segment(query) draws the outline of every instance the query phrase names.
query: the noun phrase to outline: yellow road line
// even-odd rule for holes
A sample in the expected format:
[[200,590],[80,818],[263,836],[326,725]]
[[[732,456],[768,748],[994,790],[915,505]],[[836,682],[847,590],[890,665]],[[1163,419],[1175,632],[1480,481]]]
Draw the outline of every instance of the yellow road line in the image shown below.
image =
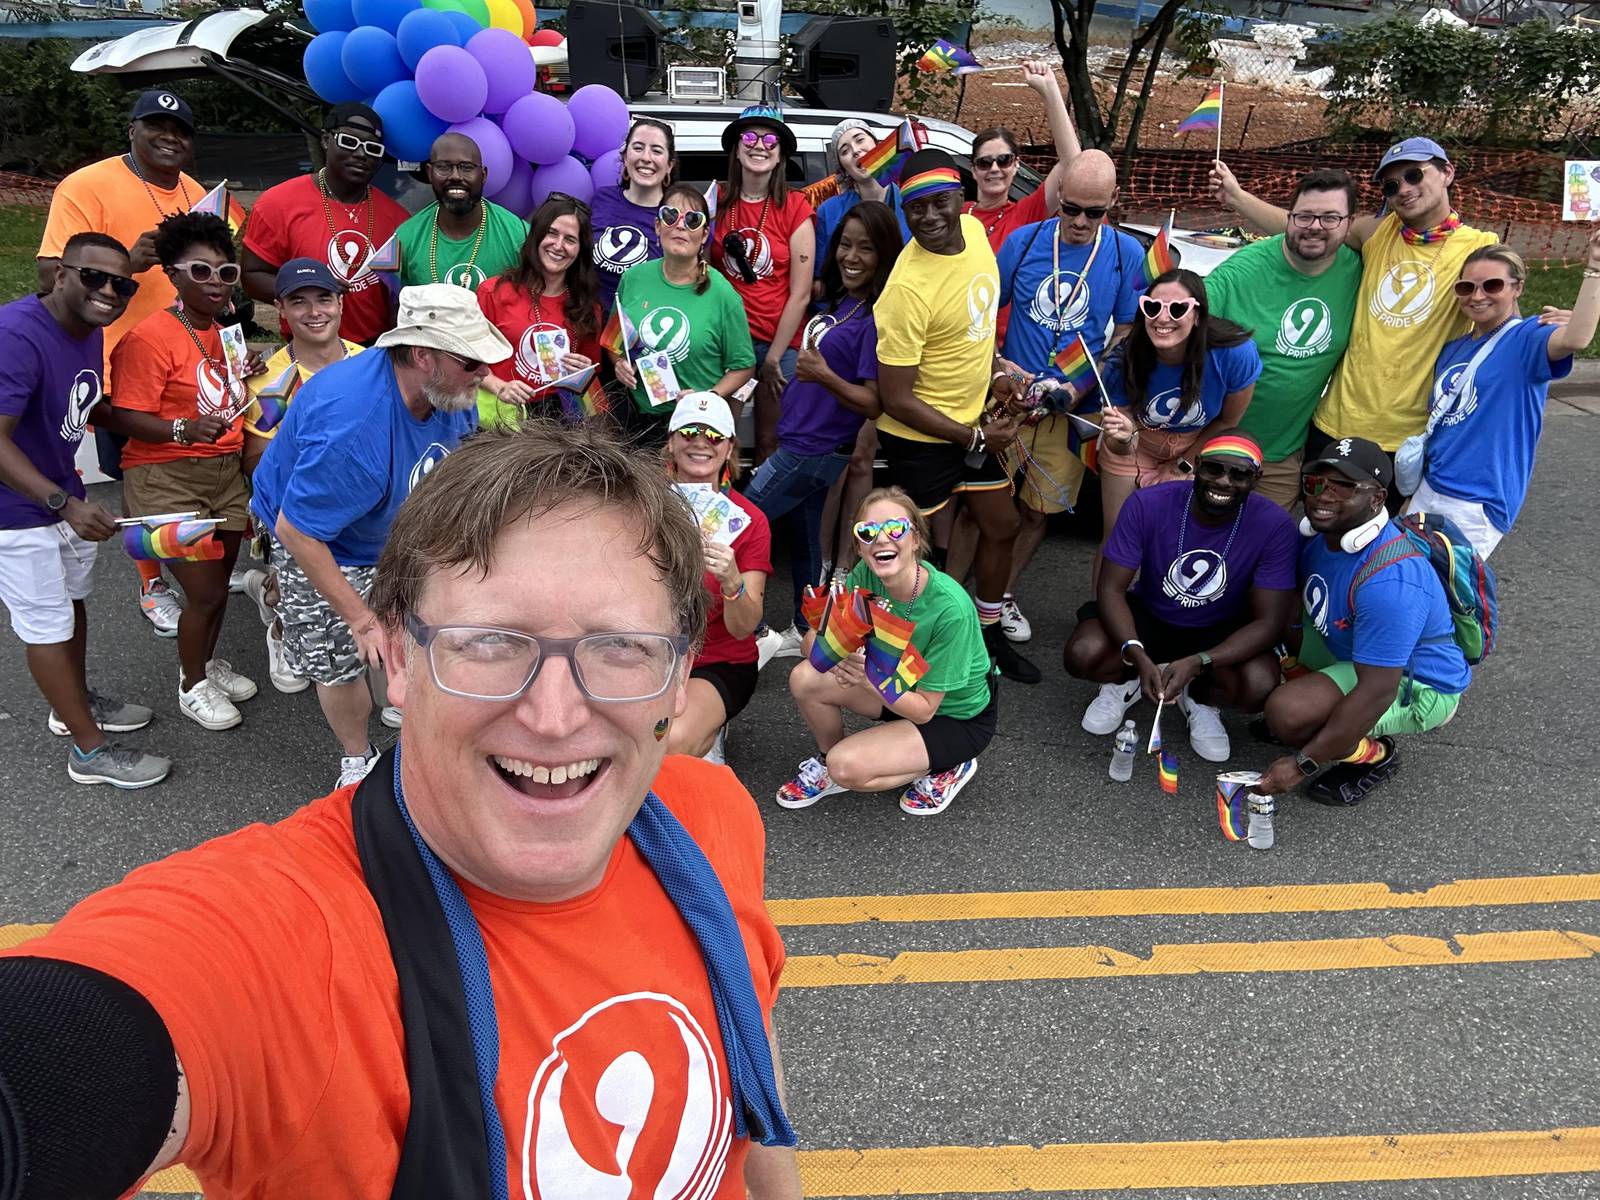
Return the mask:
[[1386,884],[1373,882],[1334,884],[1234,887],[1191,887],[1050,891],[955,893],[888,896],[850,896],[770,900],[767,908],[779,926],[855,924],[865,922],[929,922],[1000,919],[1094,918],[1157,915],[1213,915],[1451,908],[1600,901],[1600,874],[1564,875],[1466,879],[1415,892],[1396,892]]
[[[1179,1188],[1214,1188],[1578,1173],[1600,1171],[1600,1126],[1540,1131],[1410,1134],[1226,1141],[1064,1144],[1041,1146],[937,1147],[802,1151],[799,1156],[805,1194],[810,1197],[857,1197]],[[152,1177],[144,1190],[164,1194],[200,1191],[194,1175],[179,1166]]]
[[0,949],[12,948],[34,938],[41,936],[52,927],[48,924],[14,924],[10,925],[0,925]]
[[784,989],[863,985],[953,983],[1163,976],[1214,973],[1299,972],[1395,967],[1450,966],[1592,958],[1600,954],[1600,936],[1570,931],[1537,930],[1453,935],[1449,940],[1414,935],[1297,941],[1196,943],[1154,946],[1148,958],[1101,946],[1007,948],[986,950],[903,952],[891,958],[852,954],[789,957],[783,975]]

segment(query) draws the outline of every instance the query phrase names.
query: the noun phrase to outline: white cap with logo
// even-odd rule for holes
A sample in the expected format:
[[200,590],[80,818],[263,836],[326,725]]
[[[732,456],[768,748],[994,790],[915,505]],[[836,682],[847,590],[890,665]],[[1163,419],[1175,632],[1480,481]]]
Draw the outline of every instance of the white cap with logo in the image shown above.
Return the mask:
[[732,412],[726,400],[717,393],[708,391],[685,392],[679,399],[669,421],[669,433],[691,425],[703,425],[716,431],[729,438],[735,435],[735,424]]

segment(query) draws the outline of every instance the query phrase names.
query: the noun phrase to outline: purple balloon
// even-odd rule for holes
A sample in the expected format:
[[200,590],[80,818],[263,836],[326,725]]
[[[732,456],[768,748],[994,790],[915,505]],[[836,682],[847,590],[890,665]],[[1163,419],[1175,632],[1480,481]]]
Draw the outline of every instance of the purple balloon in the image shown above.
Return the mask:
[[431,113],[448,122],[469,121],[481,114],[489,85],[483,69],[477,60],[466,50],[457,46],[441,45],[427,51],[419,61],[416,71],[416,84],[419,97]]
[[485,171],[484,194],[491,195],[507,184],[510,177],[514,159],[511,148],[500,128],[487,118],[478,117],[452,125],[447,132],[465,135],[477,145]]
[[460,46],[463,40],[452,23],[444,13],[429,9],[419,9],[405,15],[396,33],[397,46],[403,59],[414,72],[419,65],[421,58],[431,49],[437,46]]
[[509,178],[503,187],[489,198],[519,217],[526,217],[532,210],[533,167],[520,159],[513,163]]
[[594,161],[590,169],[591,178],[596,190],[604,187],[617,186],[620,182],[622,163],[622,155],[620,150],[614,149],[606,152]]
[[602,84],[591,84],[580,88],[569,99],[567,107],[576,131],[574,146],[576,153],[593,162],[608,151],[620,149],[626,137],[630,116],[626,103],[614,90]]
[[555,162],[567,156],[573,147],[574,127],[566,107],[552,95],[534,92],[520,98],[508,108],[501,120],[501,127],[516,154],[536,165]]
[[422,161],[427,159],[433,142],[447,128],[447,123],[436,117],[423,106],[413,80],[402,80],[390,85],[375,98],[372,106],[383,121],[385,142],[397,158],[406,161]]
[[531,201],[534,208],[541,206],[552,192],[562,192],[586,203],[593,197],[593,184],[587,168],[575,158],[567,156],[554,163],[540,166],[533,173]]
[[529,47],[521,38],[505,29],[491,28],[477,33],[466,44],[466,50],[479,62],[489,83],[488,96],[482,108],[489,114],[504,113],[517,100],[532,93],[536,84],[537,72]]

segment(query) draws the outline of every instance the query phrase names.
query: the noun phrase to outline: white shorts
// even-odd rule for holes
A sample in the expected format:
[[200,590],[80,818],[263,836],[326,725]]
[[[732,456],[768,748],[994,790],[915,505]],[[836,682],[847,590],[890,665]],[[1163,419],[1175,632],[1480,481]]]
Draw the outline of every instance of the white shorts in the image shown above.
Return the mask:
[[8,609],[14,630],[21,641],[32,646],[69,642],[75,630],[73,601],[87,599],[92,589],[92,572],[98,545],[79,538],[64,520],[48,526],[16,530],[0,530],[0,601]]
[[1431,513],[1446,517],[1456,525],[1469,540],[1480,557],[1486,561],[1505,535],[1487,518],[1483,504],[1446,496],[1437,492],[1424,480],[1410,500],[1406,511]]

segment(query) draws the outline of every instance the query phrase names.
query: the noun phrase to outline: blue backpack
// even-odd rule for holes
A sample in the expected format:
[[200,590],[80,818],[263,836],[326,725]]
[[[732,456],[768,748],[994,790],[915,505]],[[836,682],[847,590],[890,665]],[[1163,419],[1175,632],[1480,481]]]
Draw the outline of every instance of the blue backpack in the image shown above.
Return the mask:
[[1499,618],[1495,576],[1460,529],[1446,517],[1424,513],[1412,513],[1395,520],[1402,532],[1379,546],[1352,578],[1349,593],[1349,611],[1354,614],[1356,590],[1362,583],[1393,563],[1416,556],[1427,559],[1443,585],[1454,627],[1453,639],[1470,665],[1477,665],[1491,654],[1497,641]]

